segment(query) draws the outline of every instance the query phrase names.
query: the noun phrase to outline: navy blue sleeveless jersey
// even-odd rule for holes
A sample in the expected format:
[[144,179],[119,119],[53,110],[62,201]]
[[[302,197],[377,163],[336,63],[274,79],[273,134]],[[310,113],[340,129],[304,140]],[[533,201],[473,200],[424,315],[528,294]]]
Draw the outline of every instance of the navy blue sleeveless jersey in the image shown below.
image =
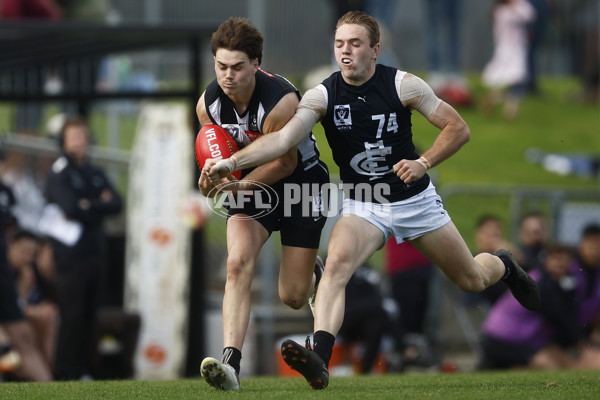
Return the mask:
[[[411,197],[421,192],[429,185],[430,179],[427,174],[419,180],[408,185],[403,183],[393,171],[393,165],[403,159],[419,159],[412,140],[411,121],[411,110],[404,107],[399,98],[395,84],[396,74],[403,73],[396,69],[378,64],[374,75],[362,85],[356,86],[346,83],[338,71],[322,82],[327,94],[327,112],[321,122],[324,128],[328,142],[332,150],[334,160],[340,169],[340,179],[351,186],[362,184],[372,185],[381,184],[389,185],[389,194],[384,196],[386,201],[393,202]],[[350,198],[355,198],[354,191],[349,191]],[[378,202],[374,197],[372,201]]]
[[[284,77],[260,69],[255,73],[256,84],[249,105],[241,116],[237,112],[234,103],[222,90],[215,79],[208,86],[204,94],[205,108],[212,122],[228,130],[237,143],[240,149],[263,135],[263,128],[264,122],[271,111],[284,96],[291,92],[295,92],[300,100],[300,95],[297,89]],[[298,164],[296,169],[302,169],[306,170],[316,165],[320,159],[315,137],[311,134],[298,145]]]

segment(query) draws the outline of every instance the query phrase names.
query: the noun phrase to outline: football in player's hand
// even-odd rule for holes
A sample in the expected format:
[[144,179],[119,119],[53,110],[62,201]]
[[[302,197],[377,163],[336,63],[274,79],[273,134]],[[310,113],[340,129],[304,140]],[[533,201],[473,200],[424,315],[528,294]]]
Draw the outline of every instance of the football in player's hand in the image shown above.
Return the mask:
[[[203,126],[197,135],[195,145],[195,150],[197,162],[200,169],[204,166],[205,161],[210,158],[217,159],[225,159],[231,157],[238,149],[237,144],[227,130],[217,125],[212,124],[208,124]],[[235,171],[232,175],[241,180],[241,171]]]

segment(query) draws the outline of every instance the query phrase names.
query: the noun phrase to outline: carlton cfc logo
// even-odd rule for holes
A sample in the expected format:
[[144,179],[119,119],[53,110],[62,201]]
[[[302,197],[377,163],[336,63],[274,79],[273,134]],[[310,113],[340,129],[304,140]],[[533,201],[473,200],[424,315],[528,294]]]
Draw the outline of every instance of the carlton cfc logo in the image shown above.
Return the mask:
[[374,143],[365,143],[365,151],[357,154],[350,160],[350,166],[359,174],[373,176],[373,177],[382,176],[393,172],[393,168],[388,165],[385,157],[391,154],[391,147],[385,146],[382,140],[380,140]]

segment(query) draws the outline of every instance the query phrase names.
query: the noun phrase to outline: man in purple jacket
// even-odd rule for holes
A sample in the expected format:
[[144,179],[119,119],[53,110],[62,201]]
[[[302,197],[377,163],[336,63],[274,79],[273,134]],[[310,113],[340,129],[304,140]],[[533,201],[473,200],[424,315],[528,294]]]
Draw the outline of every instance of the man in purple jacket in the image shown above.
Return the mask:
[[584,334],[599,345],[600,343],[600,237],[600,224],[593,223],[586,226],[583,230],[576,257],[571,268],[577,281],[577,293],[579,308],[578,312],[580,325],[584,328]]
[[[582,282],[581,271],[575,267],[573,254],[570,248],[558,244],[548,246],[542,269],[537,269],[530,272],[531,277],[537,282],[542,300],[539,310],[532,311],[526,310],[511,296],[504,294],[492,308],[482,327],[482,357],[480,369],[497,369],[514,367],[544,369],[581,368],[597,366],[598,351],[589,346],[581,316],[581,307],[585,302],[581,301]],[[567,349],[576,346],[581,352],[581,356],[575,359],[570,356]]]

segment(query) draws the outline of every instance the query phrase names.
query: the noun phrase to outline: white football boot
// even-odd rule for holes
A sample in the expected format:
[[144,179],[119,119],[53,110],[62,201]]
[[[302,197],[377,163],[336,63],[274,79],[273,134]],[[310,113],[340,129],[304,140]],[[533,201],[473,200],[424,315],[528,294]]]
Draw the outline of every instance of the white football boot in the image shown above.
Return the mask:
[[225,364],[211,357],[207,357],[202,361],[200,370],[202,376],[208,384],[219,390],[227,391],[232,390],[240,390],[240,385],[239,378],[234,368],[227,364]]
[[324,271],[324,265],[321,257],[317,255],[316,260],[314,272],[316,277],[315,282],[314,290],[313,294],[308,298],[308,303],[314,318],[315,310],[315,302],[317,291],[318,285],[320,281]]

